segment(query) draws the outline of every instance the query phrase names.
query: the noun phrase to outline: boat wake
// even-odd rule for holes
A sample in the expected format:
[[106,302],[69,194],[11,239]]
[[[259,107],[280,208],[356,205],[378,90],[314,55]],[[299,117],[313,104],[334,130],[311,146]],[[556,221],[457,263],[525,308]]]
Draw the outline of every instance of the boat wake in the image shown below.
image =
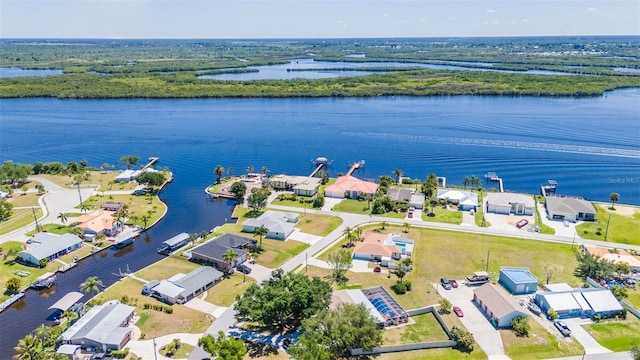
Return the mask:
[[633,158],[640,159],[640,150],[573,145],[519,141],[466,138],[428,136],[385,133],[373,133],[343,132],[342,135],[387,140],[445,144],[502,148],[525,150],[533,150],[591,155]]

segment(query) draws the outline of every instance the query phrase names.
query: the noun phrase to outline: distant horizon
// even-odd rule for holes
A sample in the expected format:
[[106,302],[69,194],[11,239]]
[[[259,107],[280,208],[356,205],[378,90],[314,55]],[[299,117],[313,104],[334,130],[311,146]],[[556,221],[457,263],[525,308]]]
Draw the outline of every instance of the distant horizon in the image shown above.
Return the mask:
[[7,37],[0,37],[0,41],[21,40],[131,40],[129,41],[141,40],[231,40],[235,41],[240,40],[265,40],[269,41],[286,40],[351,40],[349,39],[362,40],[391,39],[403,40],[420,39],[477,39],[526,38],[602,38],[635,37],[640,40],[640,34],[613,34],[597,35],[505,35],[477,36],[416,36],[358,37],[291,37],[269,38],[249,37],[241,38],[237,37],[223,38],[190,37],[178,38],[159,38],[149,37],[145,38],[91,37],[15,37],[11,38]]
[[621,34],[640,35],[640,1],[634,0],[434,0],[140,0],[1,0],[0,29],[3,38],[120,39],[299,39],[406,38],[509,37],[615,35]]

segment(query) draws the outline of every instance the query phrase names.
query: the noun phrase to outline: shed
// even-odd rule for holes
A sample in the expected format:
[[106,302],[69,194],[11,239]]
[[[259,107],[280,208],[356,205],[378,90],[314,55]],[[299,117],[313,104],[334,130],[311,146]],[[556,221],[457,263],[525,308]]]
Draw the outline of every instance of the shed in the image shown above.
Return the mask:
[[530,272],[528,268],[516,268],[500,267],[499,283],[509,292],[514,295],[530,294],[536,292],[538,281],[537,277]]
[[81,345],[63,344],[61,345],[60,345],[56,352],[58,354],[66,355],[69,359],[79,359],[81,354]]
[[528,315],[515,299],[502,288],[490,283],[486,283],[475,290],[473,300],[493,325],[499,328],[507,328],[511,326],[511,321],[515,318]]

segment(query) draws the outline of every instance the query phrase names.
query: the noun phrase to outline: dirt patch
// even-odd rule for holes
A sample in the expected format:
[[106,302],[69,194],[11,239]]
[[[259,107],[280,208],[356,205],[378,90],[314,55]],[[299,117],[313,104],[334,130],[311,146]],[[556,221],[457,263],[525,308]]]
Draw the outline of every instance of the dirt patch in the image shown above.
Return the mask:
[[607,204],[601,203],[603,204],[597,204],[606,211],[610,213],[631,217],[635,214],[639,212],[640,212],[640,208],[630,206],[620,205],[615,205],[615,210],[611,210],[610,208],[611,204]]

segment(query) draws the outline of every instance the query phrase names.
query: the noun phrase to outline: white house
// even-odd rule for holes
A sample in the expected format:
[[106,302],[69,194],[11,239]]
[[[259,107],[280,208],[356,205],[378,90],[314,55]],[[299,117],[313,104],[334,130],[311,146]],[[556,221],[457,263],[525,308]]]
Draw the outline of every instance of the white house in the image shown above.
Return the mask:
[[547,196],[545,199],[545,205],[547,212],[548,219],[563,221],[576,222],[577,220],[586,221],[595,221],[596,210],[595,209],[591,202],[581,199],[582,198],[569,197]]
[[182,304],[201,294],[222,280],[223,273],[209,266],[202,266],[186,274],[179,273],[169,279],[158,281],[153,281],[143,287],[143,293],[148,294],[170,304]]
[[250,219],[243,223],[243,232],[253,233],[257,227],[263,226],[268,229],[268,233],[266,237],[271,239],[284,240],[294,231],[295,224],[298,220],[298,214],[296,213],[274,211],[268,210],[259,217],[254,219]]
[[66,330],[61,336],[62,344],[80,345],[84,348],[93,348],[102,349],[102,351],[115,350],[122,350],[131,338],[131,328],[126,327],[133,318],[135,308],[131,306],[123,304],[115,300],[105,304],[95,306],[85,314]]
[[19,253],[19,257],[21,261],[31,264],[35,266],[39,266],[41,260],[46,259],[49,261],[53,260],[60,256],[64,255],[82,246],[82,239],[72,234],[59,235],[50,233],[41,232],[32,237],[28,242],[27,248]]
[[523,194],[511,193],[496,193],[492,192],[487,195],[487,212],[502,214],[509,215],[507,214],[524,215],[533,215],[535,204],[532,196]]
[[437,194],[437,198],[458,206],[458,209],[463,211],[468,210],[476,210],[478,205],[478,198],[477,194],[470,191],[464,191],[448,189],[438,189]]

